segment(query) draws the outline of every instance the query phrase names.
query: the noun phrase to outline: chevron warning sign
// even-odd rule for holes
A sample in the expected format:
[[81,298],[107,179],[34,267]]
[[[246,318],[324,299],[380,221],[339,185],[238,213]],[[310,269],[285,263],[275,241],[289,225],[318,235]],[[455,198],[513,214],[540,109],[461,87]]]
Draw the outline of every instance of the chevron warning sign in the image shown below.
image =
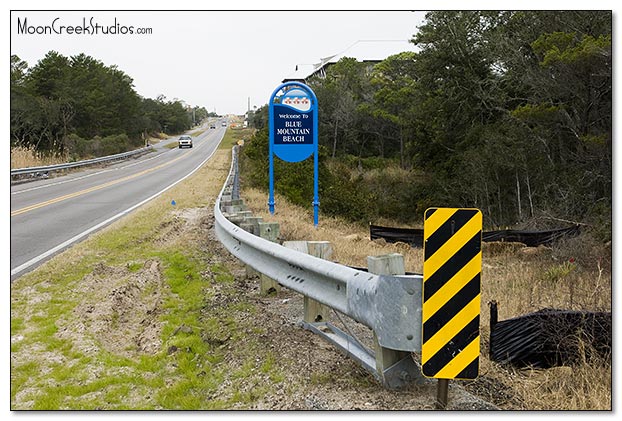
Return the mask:
[[422,331],[422,371],[425,376],[440,379],[474,379],[478,376],[480,347],[479,340],[481,253],[482,213],[477,209],[431,208],[426,210],[424,224],[424,245]]

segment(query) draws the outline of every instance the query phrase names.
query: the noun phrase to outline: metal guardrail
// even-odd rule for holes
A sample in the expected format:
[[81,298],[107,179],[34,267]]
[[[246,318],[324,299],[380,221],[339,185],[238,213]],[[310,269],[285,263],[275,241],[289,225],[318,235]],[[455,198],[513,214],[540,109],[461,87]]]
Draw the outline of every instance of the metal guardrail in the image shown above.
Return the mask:
[[86,160],[47,166],[31,167],[11,170],[11,177],[15,176],[50,172],[69,169],[84,166],[90,165],[128,158],[132,156],[141,154],[153,149],[152,145],[143,148],[128,152]]
[[[413,352],[421,352],[421,327],[422,275],[397,276],[372,274],[293,250],[251,234],[228,220],[222,212],[228,202],[239,198],[239,191],[237,171],[237,145],[232,152],[232,163],[228,178],[216,202],[214,210],[216,235],[224,246],[237,258],[255,270],[271,278],[280,284],[332,308],[372,329],[380,347],[391,350]],[[419,376],[403,365],[394,373],[374,373],[388,386],[397,387],[408,378]],[[371,363],[365,363],[367,369]]]

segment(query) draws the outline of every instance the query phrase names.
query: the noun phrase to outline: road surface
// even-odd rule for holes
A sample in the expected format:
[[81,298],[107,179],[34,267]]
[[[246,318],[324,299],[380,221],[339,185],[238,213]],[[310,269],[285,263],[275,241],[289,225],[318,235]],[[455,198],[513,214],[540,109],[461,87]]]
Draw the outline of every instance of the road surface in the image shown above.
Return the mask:
[[219,124],[212,130],[207,124],[201,128],[206,130],[194,138],[194,148],[166,148],[167,143],[177,142],[177,137],[158,143],[154,151],[136,159],[131,159],[101,168],[92,168],[58,177],[11,186],[11,222],[10,226],[11,246],[10,260],[12,280],[30,271],[53,256],[162,193],[186,177],[208,160],[217,148],[227,128]]

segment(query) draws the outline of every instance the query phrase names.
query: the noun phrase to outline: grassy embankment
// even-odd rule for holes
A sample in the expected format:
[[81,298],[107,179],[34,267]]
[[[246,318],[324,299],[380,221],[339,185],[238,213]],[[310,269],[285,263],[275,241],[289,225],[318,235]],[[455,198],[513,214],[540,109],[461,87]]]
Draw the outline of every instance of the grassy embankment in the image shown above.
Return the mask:
[[[133,213],[52,259],[34,271],[15,280],[11,288],[11,408],[47,410],[67,409],[221,409],[247,405],[267,392],[272,384],[282,380],[270,351],[261,353],[261,359],[251,348],[236,350],[234,368],[224,362],[230,352],[217,338],[235,338],[247,334],[248,326],[241,325],[235,317],[236,312],[254,312],[252,305],[243,303],[225,304],[206,312],[206,308],[213,307],[215,290],[222,294],[232,289],[233,277],[217,256],[212,255],[208,240],[199,236],[197,226],[208,222],[191,216],[210,209],[228,171],[231,144],[238,139],[229,130],[221,148],[208,163],[192,177]],[[143,320],[134,320],[135,313],[142,313]],[[250,381],[258,386],[249,390],[246,385]],[[178,205],[170,205],[173,197]]]

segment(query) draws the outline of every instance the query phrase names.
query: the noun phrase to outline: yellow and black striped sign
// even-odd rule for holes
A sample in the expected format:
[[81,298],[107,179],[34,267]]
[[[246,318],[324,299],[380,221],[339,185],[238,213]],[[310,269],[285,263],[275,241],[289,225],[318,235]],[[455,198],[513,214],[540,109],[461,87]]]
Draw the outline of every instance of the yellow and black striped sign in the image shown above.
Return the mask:
[[480,347],[479,340],[481,253],[482,214],[478,209],[432,208],[425,211],[424,232],[424,245],[422,331],[422,371],[425,376],[442,379],[474,379],[478,377]]

